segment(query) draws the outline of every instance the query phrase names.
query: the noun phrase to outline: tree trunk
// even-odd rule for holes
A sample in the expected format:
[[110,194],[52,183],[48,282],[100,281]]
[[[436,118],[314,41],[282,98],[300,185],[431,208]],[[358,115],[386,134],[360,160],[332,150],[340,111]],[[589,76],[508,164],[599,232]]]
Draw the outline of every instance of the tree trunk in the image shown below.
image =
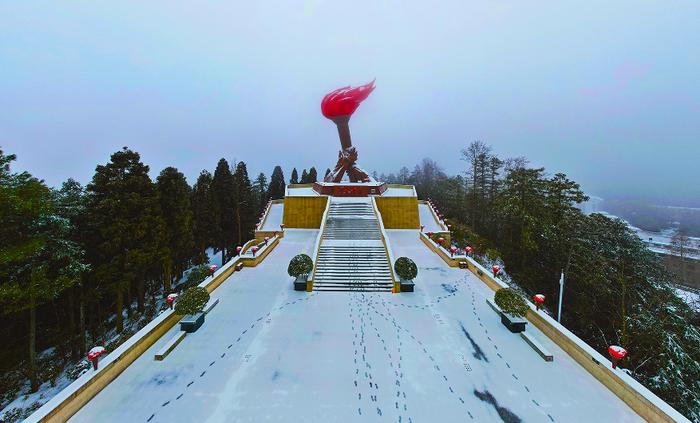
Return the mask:
[[33,294],[30,294],[29,321],[29,375],[31,392],[38,392],[39,384],[37,373],[36,352],[36,308],[34,301]]
[[132,297],[132,292],[131,282],[128,282],[126,286],[126,302],[125,304],[127,313],[127,317],[130,318],[132,317],[132,308],[131,308],[133,300]]
[[116,318],[115,323],[117,332],[122,333],[124,329],[123,320],[123,313],[122,315],[124,304],[124,294],[123,289],[118,289],[116,296]]
[[240,204],[236,207],[236,211],[237,231],[237,235],[238,239],[237,244],[242,244],[242,230],[241,223],[240,208]]
[[139,313],[143,313],[145,308],[144,304],[145,300],[145,274],[139,280],[137,286],[137,310]]
[[169,259],[168,258],[164,266],[164,287],[163,298],[167,297],[167,296],[171,291],[172,265]]
[[86,335],[85,312],[85,301],[83,289],[82,284],[79,289],[79,346],[79,356],[85,356],[87,350],[86,345]]
[[77,332],[75,318],[75,296],[77,290],[74,288],[70,290],[68,296],[68,300],[69,304],[68,309],[69,340],[69,344],[72,358],[75,359],[78,355],[78,346],[76,342],[76,336]]

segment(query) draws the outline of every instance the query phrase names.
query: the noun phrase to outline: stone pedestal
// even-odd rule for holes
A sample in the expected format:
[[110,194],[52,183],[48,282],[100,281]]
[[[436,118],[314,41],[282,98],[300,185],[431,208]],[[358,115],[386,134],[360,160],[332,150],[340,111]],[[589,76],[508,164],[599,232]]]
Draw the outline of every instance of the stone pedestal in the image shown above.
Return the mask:
[[205,313],[201,312],[203,313],[198,313],[194,315],[187,315],[182,318],[180,322],[180,326],[181,330],[191,334],[201,327],[204,322],[205,318]]

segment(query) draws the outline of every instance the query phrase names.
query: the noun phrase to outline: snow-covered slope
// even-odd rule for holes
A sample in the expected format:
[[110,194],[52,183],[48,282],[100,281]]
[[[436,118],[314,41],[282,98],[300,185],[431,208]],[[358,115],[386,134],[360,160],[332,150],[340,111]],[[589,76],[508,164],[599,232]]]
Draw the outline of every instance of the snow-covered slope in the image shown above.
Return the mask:
[[403,422],[526,421],[541,422],[642,421],[632,410],[533,327],[527,329],[556,356],[553,362],[545,362],[518,336],[507,331],[484,300],[493,293],[467,271],[450,268],[420,242],[417,231],[387,231],[396,255],[413,257],[419,267],[415,293],[295,292],[285,267],[293,255],[312,250],[317,231],[287,230],[284,239],[259,267],[242,270],[212,294],[221,301],[198,332],[189,335],[164,361],[153,361],[153,353],[173,334],[167,334],[71,419],[80,422],[179,422],[183,421],[292,422],[351,422],[380,421]]

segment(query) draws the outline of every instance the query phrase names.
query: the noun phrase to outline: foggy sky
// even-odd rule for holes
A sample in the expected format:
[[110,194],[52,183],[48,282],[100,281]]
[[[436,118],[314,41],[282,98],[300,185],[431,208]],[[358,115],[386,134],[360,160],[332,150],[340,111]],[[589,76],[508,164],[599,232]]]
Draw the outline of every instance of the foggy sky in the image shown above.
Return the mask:
[[358,85],[376,78],[377,89],[360,107],[349,123],[362,168],[390,173],[405,165],[411,168],[424,157],[431,157],[452,174],[465,169],[458,152],[474,139],[485,141],[502,157],[527,156],[533,165],[546,167],[550,173],[563,172],[582,184],[588,193],[605,197],[625,195],[678,205],[700,206],[700,5],[697,1],[619,2],[424,2],[293,2],[172,1],[62,2],[33,0],[0,2],[0,148],[19,155],[15,170],[27,170],[55,186],[70,176],[89,183],[96,165],[107,162],[110,154],[125,145],[141,153],[154,178],[164,166],[176,166],[193,182],[201,168],[213,170],[219,157],[247,162],[251,177],[281,164],[288,179],[291,167],[324,169],[334,165],[339,143],[334,125],[320,114],[320,100],[326,92],[347,84]]

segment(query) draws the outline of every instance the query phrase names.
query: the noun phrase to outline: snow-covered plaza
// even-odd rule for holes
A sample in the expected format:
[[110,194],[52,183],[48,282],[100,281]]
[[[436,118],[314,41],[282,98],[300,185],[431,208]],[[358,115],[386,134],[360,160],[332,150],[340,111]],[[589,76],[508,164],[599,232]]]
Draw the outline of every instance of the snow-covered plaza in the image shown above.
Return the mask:
[[415,292],[398,294],[367,292],[297,292],[286,272],[290,259],[298,253],[312,253],[319,230],[288,229],[277,247],[259,266],[235,273],[211,294],[220,301],[197,332],[188,335],[163,361],[154,361],[154,355],[180,328],[174,327],[71,418],[75,422],[345,422],[357,421],[424,422],[504,421],[509,422],[635,422],[643,419],[531,324],[526,330],[555,355],[553,362],[545,362],[521,337],[508,331],[486,301],[494,293],[469,271],[450,267],[420,241],[417,230],[387,230],[393,254],[413,258],[419,268]]

